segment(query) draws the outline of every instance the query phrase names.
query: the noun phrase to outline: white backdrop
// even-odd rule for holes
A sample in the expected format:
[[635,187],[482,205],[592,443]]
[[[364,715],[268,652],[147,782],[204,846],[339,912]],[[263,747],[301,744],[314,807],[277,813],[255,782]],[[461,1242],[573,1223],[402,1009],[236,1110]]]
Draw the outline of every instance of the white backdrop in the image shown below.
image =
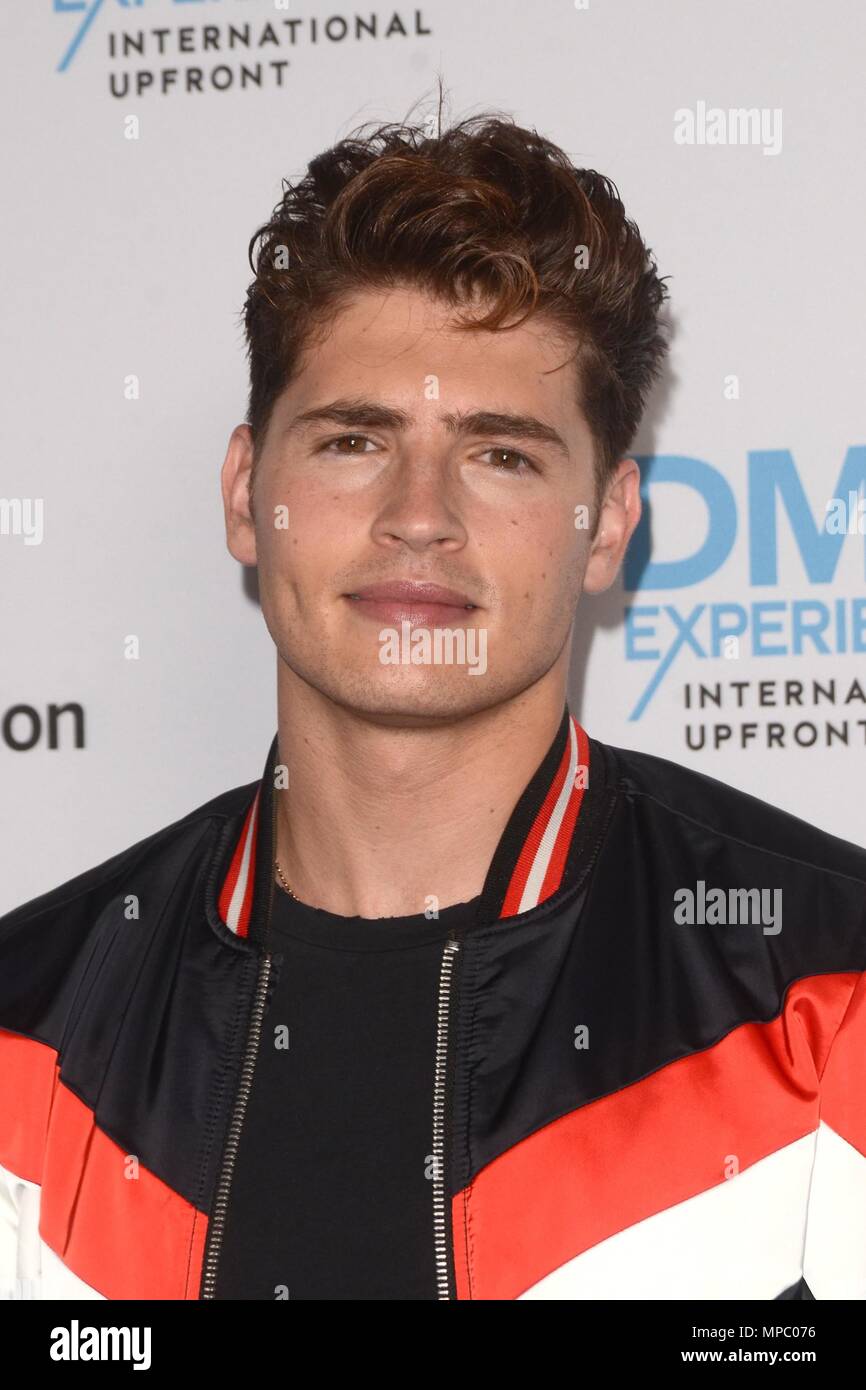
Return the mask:
[[[860,843],[866,833],[866,524],[853,513],[844,538],[821,534],[828,499],[866,481],[863,332],[866,278],[863,252],[866,12],[860,0],[835,0],[820,9],[805,0],[661,0],[546,0],[531,7],[513,0],[431,0],[419,7],[338,9],[261,0],[37,0],[2,4],[3,343],[0,748],[4,826],[0,912],[58,884],[231,786],[257,778],[276,725],[274,650],[242,570],[225,550],[218,475],[230,429],[244,417],[246,375],[239,315],[249,278],[246,243],[280,196],[280,183],[364,120],[399,120],[443,75],[451,120],[496,107],[560,143],[574,161],[610,175],[669,281],[676,331],[672,356],[635,447],[644,463],[653,566],[683,562],[580,605],[570,703],[591,735],[694,765]],[[84,707],[85,748],[75,749],[70,719],[51,748],[48,707],[73,702]],[[713,655],[712,621],[738,624],[747,621],[738,650]],[[729,141],[682,143],[688,113]],[[729,111],[763,112],[764,126],[740,141]],[[699,684],[721,687],[722,708],[695,709]],[[229,47],[230,28],[251,33],[249,48]],[[140,660],[124,659],[127,635],[140,638]],[[817,642],[795,626],[827,620]],[[139,399],[127,399],[129,377],[140,381]],[[127,139],[129,117],[138,117],[139,139]],[[813,680],[833,693],[815,704]],[[720,724],[731,736],[713,747]]]

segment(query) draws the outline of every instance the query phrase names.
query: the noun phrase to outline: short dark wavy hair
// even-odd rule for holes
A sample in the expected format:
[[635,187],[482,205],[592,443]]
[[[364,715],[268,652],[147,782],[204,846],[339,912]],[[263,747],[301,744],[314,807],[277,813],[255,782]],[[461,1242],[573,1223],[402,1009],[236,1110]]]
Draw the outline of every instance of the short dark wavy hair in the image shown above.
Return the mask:
[[[380,124],[364,137],[364,127],[313,159],[299,182],[282,181],[284,192],[271,217],[250,239],[248,254],[254,277],[242,311],[251,374],[247,417],[257,462],[275,401],[299,369],[299,356],[317,330],[324,328],[352,291],[406,285],[424,289],[455,308],[455,326],[506,331],[537,311],[575,343],[578,401],[595,442],[594,473],[599,494],[615,465],[627,453],[639,425],[650,386],[659,373],[669,343],[658,313],[668,292],[635,223],[627,218],[614,182],[594,170],[574,167],[559,146],[501,113],[477,114],[443,131],[436,134],[414,124]],[[480,293],[489,313],[466,312],[467,295]],[[577,266],[576,248],[586,246],[586,267]]]

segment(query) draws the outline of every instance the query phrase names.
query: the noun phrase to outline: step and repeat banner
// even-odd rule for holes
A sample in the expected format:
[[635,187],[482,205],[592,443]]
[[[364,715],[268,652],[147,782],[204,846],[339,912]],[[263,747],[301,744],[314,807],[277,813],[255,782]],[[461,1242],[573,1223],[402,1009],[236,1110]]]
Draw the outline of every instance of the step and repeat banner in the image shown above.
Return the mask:
[[592,735],[691,765],[860,843],[866,838],[866,259],[863,252],[866,11],[859,0],[712,3],[708,0],[540,0],[344,6],[269,0],[32,0],[2,5],[3,341],[0,744],[4,856],[0,912],[53,887],[230,787],[259,777],[276,724],[275,654],[258,607],[254,579],[226,551],[218,476],[232,427],[244,419],[247,383],[241,320],[249,238],[310,159],[360,125],[434,111],[439,77],[447,90],[446,123],[489,110],[506,112],[613,179],[669,285],[673,348],[633,449],[643,471],[644,517],[616,586],[578,607],[570,687],[571,708]]

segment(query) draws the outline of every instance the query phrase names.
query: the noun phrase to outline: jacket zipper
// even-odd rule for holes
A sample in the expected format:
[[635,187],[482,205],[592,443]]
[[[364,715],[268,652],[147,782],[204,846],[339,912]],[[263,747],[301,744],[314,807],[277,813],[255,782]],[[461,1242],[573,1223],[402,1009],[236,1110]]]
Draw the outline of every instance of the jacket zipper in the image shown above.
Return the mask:
[[261,961],[238,1090],[229,1127],[229,1131],[217,1185],[216,1196],[208,1232],[200,1299],[214,1299],[217,1268],[224,1231],[230,1191],[241,1131],[250,1094],[261,1032],[271,965],[271,955],[264,954]]
[[437,1296],[440,1301],[455,1298],[454,1289],[451,1207],[448,1191],[446,1159],[450,1157],[450,1134],[446,1133],[450,1096],[449,1045],[455,965],[460,946],[459,941],[452,937],[446,942],[441,963],[437,1012],[437,1029],[434,1074],[433,1137],[433,1177],[434,1243]]
[[[437,1296],[439,1300],[453,1300],[454,1292],[451,1209],[447,1194],[446,1152],[450,1137],[446,1132],[451,1077],[449,1071],[450,1031],[456,958],[460,948],[460,942],[450,937],[444,948],[440,970],[434,1074],[433,1129],[433,1182],[434,1246]],[[260,1039],[272,958],[264,954],[259,972],[239,1084],[229,1128],[206,1245],[200,1299],[214,1299],[218,1265],[240,1135],[251,1090]]]

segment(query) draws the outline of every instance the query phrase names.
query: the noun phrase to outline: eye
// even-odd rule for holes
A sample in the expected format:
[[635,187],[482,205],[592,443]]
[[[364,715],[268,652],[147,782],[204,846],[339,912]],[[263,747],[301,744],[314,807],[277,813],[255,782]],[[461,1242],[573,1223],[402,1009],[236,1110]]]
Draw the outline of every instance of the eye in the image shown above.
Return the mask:
[[[535,471],[534,464],[526,455],[518,451],[502,446],[493,446],[483,452],[494,455],[493,466],[500,471],[508,473],[524,473],[528,471]],[[519,461],[518,466],[512,466],[501,461],[501,456],[508,456]]]
[[[348,433],[324,442],[319,448],[324,451],[331,449],[333,445],[340,444],[344,442],[348,442],[354,444],[360,442],[372,442],[368,437],[357,433]],[[352,450],[347,451],[339,450],[335,452],[342,453],[346,452],[348,456],[368,452],[365,450]]]

